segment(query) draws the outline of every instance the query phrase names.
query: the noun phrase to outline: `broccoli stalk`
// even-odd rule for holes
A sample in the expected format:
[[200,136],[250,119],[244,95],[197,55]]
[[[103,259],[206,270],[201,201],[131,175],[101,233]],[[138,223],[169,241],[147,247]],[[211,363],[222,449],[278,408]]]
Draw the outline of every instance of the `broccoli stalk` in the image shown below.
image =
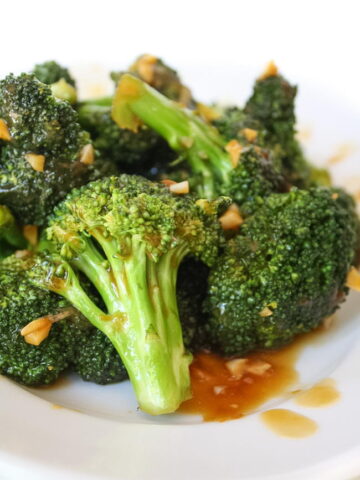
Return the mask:
[[[192,357],[185,351],[176,298],[176,281],[178,268],[183,258],[190,252],[209,264],[214,263],[221,233],[217,220],[217,204],[210,204],[206,213],[191,197],[174,195],[165,186],[152,183],[140,177],[123,175],[94,182],[78,190],[74,190],[55,211],[47,231],[48,239],[62,256],[53,263],[54,254],[46,261],[39,262],[32,272],[33,281],[38,285],[62,295],[110,339],[126,367],[140,406],[145,411],[154,415],[172,412],[190,395],[189,365]],[[81,271],[93,284],[102,298],[106,307],[105,312],[96,306],[84,291],[75,271]]]
[[127,128],[136,132],[142,121],[156,131],[167,141],[171,148],[180,153],[185,155],[187,160],[194,175],[199,178],[197,188],[199,195],[211,199],[215,198],[219,194],[218,183],[223,186],[229,184],[231,180],[231,172],[233,168],[229,154],[224,149],[226,142],[212,126],[206,124],[192,112],[182,108],[139,79],[129,74],[124,74],[120,79],[114,98],[112,115],[115,122],[122,128]]

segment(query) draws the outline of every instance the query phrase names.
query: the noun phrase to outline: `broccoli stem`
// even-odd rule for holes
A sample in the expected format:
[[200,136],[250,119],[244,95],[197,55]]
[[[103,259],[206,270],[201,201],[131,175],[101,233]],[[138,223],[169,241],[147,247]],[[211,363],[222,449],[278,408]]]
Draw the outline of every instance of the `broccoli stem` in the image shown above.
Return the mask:
[[160,134],[168,143],[171,148],[185,156],[195,176],[201,179],[198,188],[198,193],[212,200],[219,194],[216,184],[227,185],[230,181],[230,173],[232,169],[230,157],[224,149],[225,141],[212,126],[206,124],[192,112],[179,106],[136,77],[125,73],[121,78],[116,91],[113,104],[112,116],[115,122],[122,128],[126,128],[136,131],[140,123],[139,119]]
[[103,237],[99,231],[93,230],[92,233],[102,247],[109,264],[109,269],[103,268],[104,259],[89,239],[81,253],[70,263],[84,272],[100,292],[108,309],[107,313],[102,312],[89,298],[82,288],[70,265],[66,268],[67,276],[64,282],[53,282],[54,288],[72,303],[92,324],[103,332],[110,340],[119,354],[127,370],[141,409],[153,415],[174,412],[184,400],[190,397],[190,384],[189,365],[193,357],[185,351],[177,306],[176,291],[176,281],[178,268],[187,251],[187,247],[183,244],[178,245],[162,256],[156,261],[147,255],[145,243],[136,235],[131,238],[123,256],[119,254],[118,244],[114,239]]

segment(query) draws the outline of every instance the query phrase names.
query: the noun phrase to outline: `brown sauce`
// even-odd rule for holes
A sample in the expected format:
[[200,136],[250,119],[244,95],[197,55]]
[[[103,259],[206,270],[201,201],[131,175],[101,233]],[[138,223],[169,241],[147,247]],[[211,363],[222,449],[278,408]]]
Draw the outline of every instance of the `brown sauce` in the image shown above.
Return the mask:
[[301,438],[309,436],[315,433],[318,428],[317,423],[307,417],[287,409],[272,409],[261,413],[260,417],[267,427],[275,433],[281,436],[296,438]]
[[202,353],[196,355],[190,368],[193,397],[182,404],[179,411],[183,413],[202,414],[204,421],[224,421],[239,418],[254,411],[267,401],[282,394],[289,392],[298,378],[298,374],[296,370],[296,362],[302,350],[308,343],[312,343],[326,328],[320,327],[316,331],[301,336],[292,344],[276,351],[270,351],[251,354],[246,357],[249,365],[260,363],[271,364],[269,368],[261,374],[256,374],[245,371],[240,377],[233,375],[227,366],[229,360],[214,354]]
[[340,394],[336,387],[334,379],[325,379],[318,383],[308,390],[301,392],[296,396],[295,401],[298,405],[315,408],[327,406],[332,404],[338,401],[340,397]]

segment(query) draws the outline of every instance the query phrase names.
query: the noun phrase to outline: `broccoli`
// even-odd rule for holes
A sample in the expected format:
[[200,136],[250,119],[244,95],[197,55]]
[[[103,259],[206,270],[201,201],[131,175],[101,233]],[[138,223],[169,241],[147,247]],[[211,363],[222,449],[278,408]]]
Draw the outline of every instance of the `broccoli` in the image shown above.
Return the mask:
[[27,243],[21,232],[19,227],[16,222],[15,219],[9,209],[5,205],[0,205],[0,259],[5,257],[9,255],[14,251],[18,249],[24,249],[27,247]]
[[296,132],[295,125],[296,121],[295,112],[295,99],[297,91],[297,87],[291,85],[285,78],[278,74],[275,68],[275,70],[259,78],[255,83],[252,95],[246,103],[244,111],[253,121],[257,121],[263,126],[263,136],[264,142],[276,149],[281,159],[285,177],[291,185],[295,185],[301,188],[311,186],[311,166],[306,160],[299,144],[295,137]]
[[210,272],[208,295],[203,307],[209,316],[205,329],[210,343],[214,349],[226,355],[243,355],[254,349],[277,348],[289,342],[297,335],[308,331],[319,325],[324,318],[332,314],[347,293],[346,276],[354,258],[358,240],[358,223],[353,200],[344,192],[338,189],[314,188],[307,190],[299,190],[295,188],[288,193],[270,195],[263,206],[243,223],[239,235],[229,241],[224,253]]
[[39,81],[50,86],[53,95],[59,99],[68,101],[72,104],[76,103],[77,99],[76,84],[74,79],[69,72],[68,69],[63,67],[54,61],[48,61],[41,64],[36,64],[32,72]]
[[55,61],[47,61],[40,64],[36,64],[32,72],[40,82],[48,85],[52,85],[62,79],[64,79],[66,82],[74,87],[77,86],[74,79],[67,68],[63,67]]
[[129,130],[119,128],[117,124],[111,119],[111,105],[112,99],[106,99],[90,100],[80,103],[78,108],[79,120],[81,126],[89,132],[94,143],[95,149],[100,153],[101,157],[109,161],[121,168],[122,172],[129,173],[139,173],[144,169],[144,165],[153,157],[152,152],[160,140],[159,136],[153,131],[147,128],[142,128],[139,132],[135,133]]
[[[34,286],[27,277],[26,272],[32,262],[32,259],[22,259],[12,256],[0,263],[0,373],[6,375],[23,384],[30,386],[42,385],[51,383],[57,379],[61,373],[71,365],[78,340],[83,337],[83,331],[87,331],[89,322],[71,307],[67,301],[60,296]],[[39,318],[55,319],[60,316],[64,318],[52,325],[48,337],[39,345],[27,343],[20,332],[29,323]]]
[[[247,203],[244,213],[252,209],[251,204],[261,201],[262,197],[275,191],[283,190],[283,181],[280,174],[272,162],[271,152],[249,143],[242,149],[238,142],[227,144],[225,140],[214,127],[205,123],[193,113],[178,106],[140,80],[126,73],[121,77],[114,100],[113,109],[113,118],[122,127],[136,130],[141,122],[140,119],[163,136],[174,150],[180,153],[186,160],[192,175],[192,180],[199,196],[212,199],[219,195],[231,195],[241,208],[242,204]],[[253,178],[254,170],[259,177]]]
[[103,385],[122,381],[128,378],[126,370],[122,361],[113,345],[103,332],[94,327],[79,339],[76,348],[73,362],[75,371],[81,376],[83,380],[92,382]]
[[23,224],[44,225],[46,218],[56,204],[74,187],[87,183],[90,175],[97,171],[96,163],[91,165],[94,156],[89,135],[79,126],[77,114],[67,102],[60,101],[53,96],[48,86],[41,83],[30,74],[22,74],[17,77],[10,75],[0,82],[0,121],[9,135],[6,140],[0,140],[0,202],[6,204]]
[[[124,174],[119,177],[111,177],[94,182],[73,191],[54,211],[46,231],[48,239],[59,253],[38,261],[31,271],[32,281],[37,285],[62,295],[96,327],[108,336],[122,359],[134,388],[140,406],[146,413],[159,414],[174,411],[184,399],[190,395],[189,365],[192,357],[184,349],[176,299],[176,281],[178,267],[185,256],[191,253],[209,265],[215,261],[222,236],[217,217],[218,211],[228,206],[230,200],[224,198],[212,203],[208,202],[206,208],[190,195],[175,195],[164,185],[153,183],[143,178]],[[103,299],[106,309],[101,309],[91,300],[82,287],[76,270],[82,272],[93,284]]]

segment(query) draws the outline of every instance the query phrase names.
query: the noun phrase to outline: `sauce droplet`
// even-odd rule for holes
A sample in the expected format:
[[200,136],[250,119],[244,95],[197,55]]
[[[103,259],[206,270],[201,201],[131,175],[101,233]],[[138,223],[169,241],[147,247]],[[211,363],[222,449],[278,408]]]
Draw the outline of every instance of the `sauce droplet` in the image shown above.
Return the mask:
[[314,434],[318,428],[317,424],[312,419],[287,409],[271,409],[260,414],[262,420],[270,430],[281,436],[295,438],[303,438]]
[[295,401],[298,404],[305,407],[313,407],[317,408],[320,407],[327,406],[334,403],[339,400],[340,394],[335,385],[335,381],[331,379],[325,379],[318,383],[308,390],[301,392],[296,396]]

